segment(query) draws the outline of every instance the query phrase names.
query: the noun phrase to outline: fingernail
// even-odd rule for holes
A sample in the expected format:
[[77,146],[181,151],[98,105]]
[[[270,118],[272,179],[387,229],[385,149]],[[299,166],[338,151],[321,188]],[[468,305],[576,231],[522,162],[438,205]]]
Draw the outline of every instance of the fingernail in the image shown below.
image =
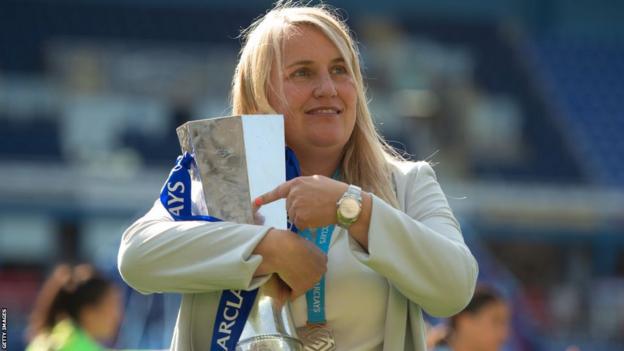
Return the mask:
[[259,207],[260,206],[262,205],[262,201],[261,197],[259,197],[254,200],[254,204]]

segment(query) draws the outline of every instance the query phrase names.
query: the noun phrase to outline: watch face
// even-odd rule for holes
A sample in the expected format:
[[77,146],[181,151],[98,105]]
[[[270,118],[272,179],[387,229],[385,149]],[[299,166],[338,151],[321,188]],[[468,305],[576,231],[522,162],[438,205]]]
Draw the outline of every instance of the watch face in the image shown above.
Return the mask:
[[352,219],[356,218],[359,214],[360,210],[360,206],[359,202],[355,199],[351,198],[345,198],[341,201],[340,206],[340,211],[341,215],[347,219]]

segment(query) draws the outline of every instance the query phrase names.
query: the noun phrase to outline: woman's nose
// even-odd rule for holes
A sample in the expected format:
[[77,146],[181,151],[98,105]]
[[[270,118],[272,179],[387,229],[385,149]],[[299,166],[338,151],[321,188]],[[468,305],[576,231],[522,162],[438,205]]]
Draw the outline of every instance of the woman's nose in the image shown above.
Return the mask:
[[322,74],[318,76],[318,80],[317,85],[314,91],[314,95],[316,98],[325,97],[333,97],[337,95],[337,90],[334,81],[329,73],[325,73],[327,74]]

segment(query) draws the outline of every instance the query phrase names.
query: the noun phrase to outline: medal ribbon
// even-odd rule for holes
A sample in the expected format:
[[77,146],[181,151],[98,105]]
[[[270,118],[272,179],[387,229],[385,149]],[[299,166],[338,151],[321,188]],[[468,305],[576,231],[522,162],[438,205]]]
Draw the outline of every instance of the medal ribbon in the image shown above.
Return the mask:
[[[325,273],[319,282],[316,283],[315,286],[306,292],[307,314],[307,320],[309,324],[326,324],[325,309]],[[325,227],[317,228],[315,238],[313,238],[312,232],[308,229],[301,231],[300,235],[306,239],[312,242],[321,250],[326,254],[328,253],[332,235],[335,225],[330,225]],[[299,164],[293,151],[287,148],[286,152],[287,168],[287,179],[289,180],[301,175]],[[289,229],[296,233],[300,232],[294,224],[289,222]],[[337,170],[332,178],[337,179],[339,174]]]
[[[306,292],[307,314],[308,323],[313,324],[326,324],[325,309],[325,273],[319,282],[316,283],[314,287]],[[334,225],[330,225],[322,228],[317,228],[315,241],[313,238],[311,231],[307,229],[301,232],[301,236],[313,243],[326,254],[328,253],[331,237],[334,229]]]

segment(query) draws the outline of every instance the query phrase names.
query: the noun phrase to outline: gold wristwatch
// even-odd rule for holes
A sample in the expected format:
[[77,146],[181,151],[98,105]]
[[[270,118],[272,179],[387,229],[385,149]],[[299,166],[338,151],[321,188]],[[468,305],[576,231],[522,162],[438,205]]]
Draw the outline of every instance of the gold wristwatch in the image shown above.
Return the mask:
[[362,210],[362,201],[361,188],[350,184],[347,190],[337,202],[337,224],[342,228],[347,229],[355,222],[356,222]]

